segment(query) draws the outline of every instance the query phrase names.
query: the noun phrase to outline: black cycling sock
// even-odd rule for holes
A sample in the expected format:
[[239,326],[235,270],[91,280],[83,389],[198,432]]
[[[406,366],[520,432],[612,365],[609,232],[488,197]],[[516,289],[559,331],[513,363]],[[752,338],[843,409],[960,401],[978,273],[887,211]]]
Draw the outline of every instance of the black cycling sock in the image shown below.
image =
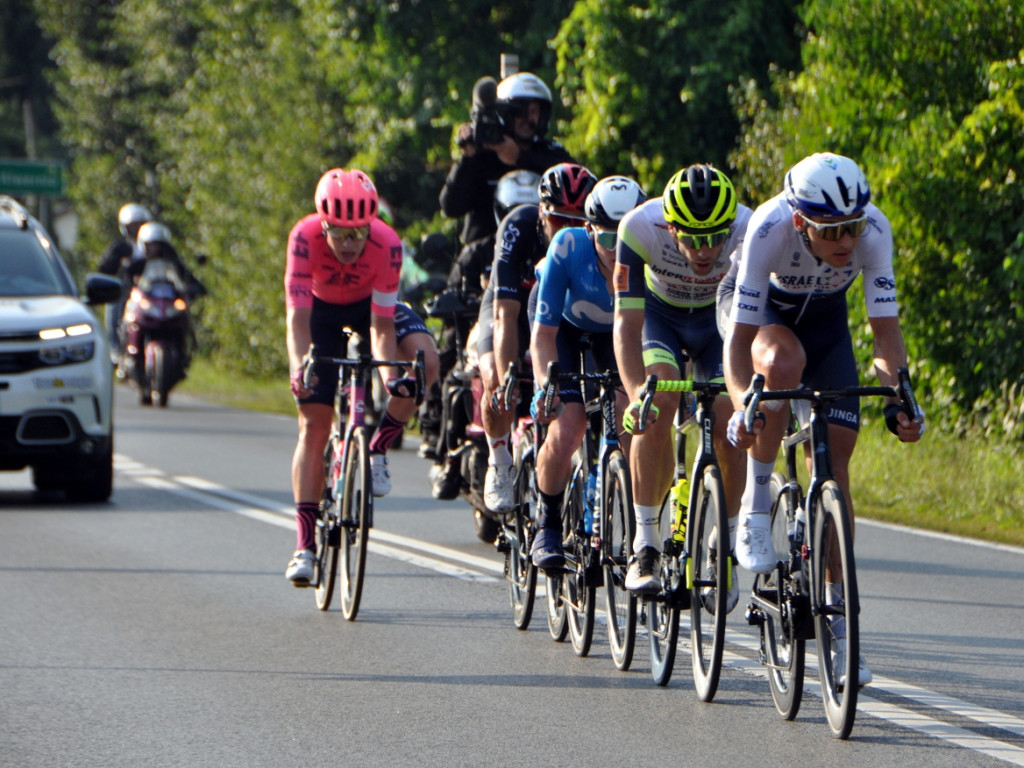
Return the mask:
[[551,495],[543,492],[539,492],[539,497],[537,515],[537,523],[539,529],[548,528],[559,530],[561,529],[561,518],[562,494]]
[[407,422],[401,422],[393,418],[389,413],[385,412],[375,432],[370,441],[369,450],[371,454],[384,454],[401,436]]

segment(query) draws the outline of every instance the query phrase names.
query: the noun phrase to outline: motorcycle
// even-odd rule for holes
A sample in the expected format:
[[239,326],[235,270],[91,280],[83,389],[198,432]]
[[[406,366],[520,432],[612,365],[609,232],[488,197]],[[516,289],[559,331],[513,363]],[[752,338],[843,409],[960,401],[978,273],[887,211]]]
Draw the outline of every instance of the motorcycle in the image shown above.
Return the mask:
[[150,259],[130,292],[125,306],[121,328],[122,338],[118,377],[129,380],[138,392],[140,404],[167,407],[171,389],[185,378],[195,338],[190,309],[193,301],[201,292],[186,283],[177,264],[167,259]]

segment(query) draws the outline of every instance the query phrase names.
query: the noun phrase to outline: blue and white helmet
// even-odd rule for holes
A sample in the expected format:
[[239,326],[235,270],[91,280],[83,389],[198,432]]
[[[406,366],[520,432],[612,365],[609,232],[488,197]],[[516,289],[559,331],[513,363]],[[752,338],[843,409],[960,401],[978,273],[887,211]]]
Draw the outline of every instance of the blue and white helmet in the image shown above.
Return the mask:
[[831,153],[815,153],[797,163],[786,175],[785,188],[787,203],[808,216],[841,217],[861,212],[870,200],[870,189],[865,176],[857,164],[849,158]]

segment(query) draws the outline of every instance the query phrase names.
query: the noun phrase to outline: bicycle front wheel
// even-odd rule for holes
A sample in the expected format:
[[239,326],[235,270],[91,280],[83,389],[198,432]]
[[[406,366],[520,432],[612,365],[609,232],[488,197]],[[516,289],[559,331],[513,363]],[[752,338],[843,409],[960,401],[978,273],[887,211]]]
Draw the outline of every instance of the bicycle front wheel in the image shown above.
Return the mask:
[[616,667],[624,671],[629,669],[635,648],[637,609],[637,597],[624,588],[628,560],[631,555],[635,529],[635,520],[631,497],[631,488],[627,462],[621,451],[616,450],[609,457],[606,476],[602,485],[605,497],[604,506],[605,514],[601,528],[604,571],[604,586],[606,601],[606,616],[612,657]]
[[657,565],[661,584],[661,593],[658,600],[648,600],[646,614],[651,650],[651,673],[657,685],[666,686],[672,676],[677,649],[680,613],[678,592],[685,590],[684,575],[679,571],[683,561],[680,556],[681,546],[672,541],[671,522],[673,515],[674,496],[670,493],[662,506],[659,525],[659,538],[665,548]]
[[729,546],[728,521],[723,485],[719,468],[709,464],[697,480],[698,484],[688,515],[689,519],[687,526],[690,545],[690,568],[693,574],[691,592],[691,626],[692,664],[694,683],[699,698],[706,702],[713,700],[719,683],[724,645],[728,594],[732,570]]
[[587,579],[587,568],[590,557],[590,540],[585,531],[585,503],[583,489],[587,470],[581,466],[570,486],[571,490],[566,499],[563,510],[564,526],[570,533],[565,540],[567,565],[563,578],[563,594],[566,604],[566,614],[570,638],[575,654],[582,657],[588,654],[592,643],[595,617],[595,591],[594,578]]
[[338,434],[332,434],[324,453],[325,481],[315,533],[315,558],[314,567],[315,599],[317,607],[322,611],[327,611],[331,605],[338,567],[340,538],[338,522],[339,508],[332,492],[333,483],[332,468],[339,440]]
[[342,612],[347,620],[352,621],[356,618],[360,603],[364,577],[368,536],[371,525],[373,500],[368,447],[368,429],[359,427],[352,435],[348,449],[341,505],[340,590]]
[[[814,621],[819,663],[819,674],[826,713],[833,734],[842,740],[849,736],[855,719],[858,690],[859,643],[858,596],[854,561],[852,532],[843,494],[836,481],[826,481],[817,500],[814,518],[814,558],[812,567],[813,603],[816,607]],[[830,587],[839,593],[839,599],[829,595]]]
[[534,607],[537,577],[537,570],[530,557],[530,550],[536,505],[535,464],[532,430],[528,429],[520,440],[514,489],[514,510],[510,523],[506,525],[505,535],[509,546],[506,557],[506,575],[509,581],[509,592],[515,627],[521,630],[528,629]]
[[755,575],[755,591],[759,594],[775,594],[778,614],[766,612],[760,630],[772,696],[777,710],[784,719],[793,720],[799,711],[802,697],[805,667],[805,639],[799,628],[809,610],[807,595],[794,586],[800,583],[800,573],[790,573],[790,567],[800,567],[800,561],[790,554],[789,531],[795,517],[797,510],[786,479],[780,472],[774,472],[770,478],[771,510],[771,536],[779,566],[768,575]]

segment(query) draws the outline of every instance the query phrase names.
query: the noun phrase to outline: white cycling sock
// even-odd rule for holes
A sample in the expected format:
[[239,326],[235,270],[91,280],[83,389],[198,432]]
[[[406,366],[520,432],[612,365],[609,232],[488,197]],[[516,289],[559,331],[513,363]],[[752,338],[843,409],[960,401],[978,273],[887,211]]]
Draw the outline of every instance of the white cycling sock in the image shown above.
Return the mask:
[[634,504],[637,528],[633,544],[635,554],[645,547],[652,547],[660,551],[661,543],[658,531],[658,523],[661,505],[649,506]]
[[747,463],[747,478],[741,502],[741,515],[750,514],[769,514],[771,505],[770,486],[770,478],[776,462],[764,462],[758,461],[748,456]]
[[513,457],[509,449],[509,441],[510,435],[507,433],[502,436],[497,438],[487,437],[489,452],[488,464],[494,466],[506,465],[511,465],[513,461]]

